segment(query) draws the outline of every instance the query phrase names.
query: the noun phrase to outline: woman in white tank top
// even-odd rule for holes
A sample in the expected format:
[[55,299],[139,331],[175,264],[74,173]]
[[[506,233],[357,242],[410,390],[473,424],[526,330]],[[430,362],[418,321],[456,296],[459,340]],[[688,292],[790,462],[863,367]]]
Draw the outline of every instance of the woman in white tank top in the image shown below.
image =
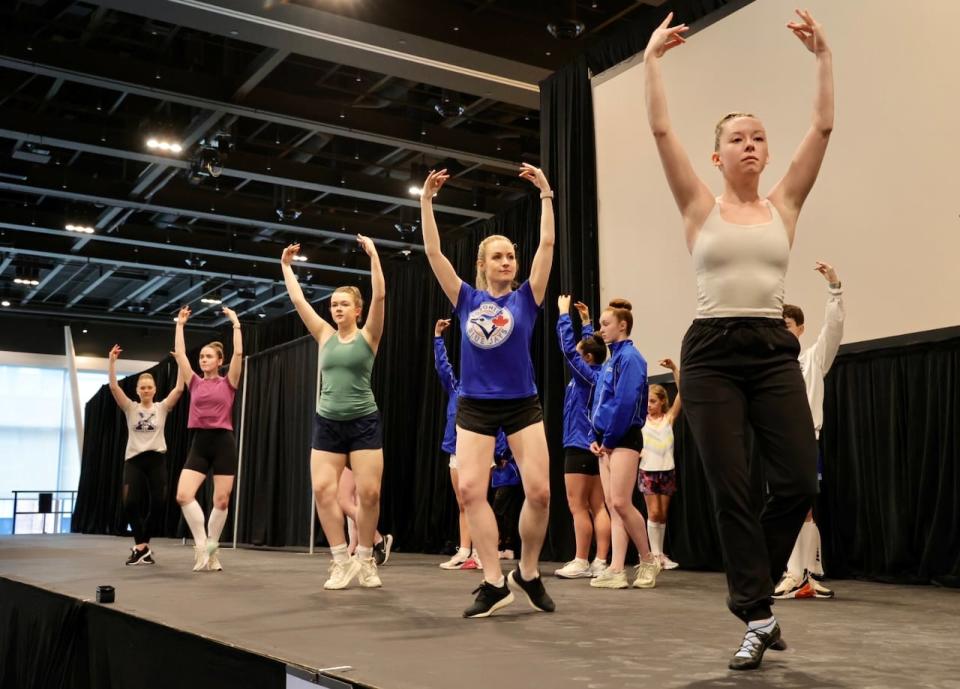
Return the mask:
[[[763,197],[759,191],[760,176],[769,160],[766,132],[761,121],[747,112],[725,115],[716,126],[712,162],[723,177],[723,193],[717,198],[697,175],[670,122],[659,63],[667,51],[684,43],[685,25],[670,27],[672,13],[652,34],[644,54],[647,114],[665,174],[683,220],[685,241],[694,261],[698,289],[696,318],[684,338],[680,359],[684,374],[681,387],[686,413],[713,495],[729,590],[728,608],[748,625],[740,647],[728,664],[734,670],[758,668],[766,648],[782,649],[780,629],[770,607],[774,580],[779,578],[806,513],[816,494],[816,442],[797,357],[800,345],[786,329],[782,317],[784,279],[800,210],[816,179],[833,128],[834,100],[831,53],[822,28],[808,12],[797,10],[798,19],[786,26],[816,58],[816,82],[812,121],[783,178]],[[754,432],[770,493],[759,520],[755,512],[743,430],[748,424]],[[731,78],[754,79],[750,65],[742,65]]]

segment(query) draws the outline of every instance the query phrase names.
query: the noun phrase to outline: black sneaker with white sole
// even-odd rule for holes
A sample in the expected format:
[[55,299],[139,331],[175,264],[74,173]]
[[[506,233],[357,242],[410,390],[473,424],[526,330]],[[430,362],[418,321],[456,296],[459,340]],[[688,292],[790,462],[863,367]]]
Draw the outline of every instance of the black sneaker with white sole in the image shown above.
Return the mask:
[[544,588],[540,575],[529,581],[524,580],[518,568],[510,572],[507,578],[509,584],[516,587],[525,594],[531,607],[539,611],[548,612],[555,612],[555,604]]
[[152,552],[149,547],[140,550],[133,548],[131,549],[131,553],[125,563],[127,566],[136,565],[153,565],[155,562],[152,556]]
[[481,618],[490,616],[491,614],[513,602],[514,598],[505,581],[503,585],[498,587],[485,581],[471,593],[478,594],[473,604],[464,611],[463,618]]
[[381,541],[373,545],[373,557],[377,566],[381,566],[387,563],[389,559],[392,547],[393,537],[390,533],[382,536]]

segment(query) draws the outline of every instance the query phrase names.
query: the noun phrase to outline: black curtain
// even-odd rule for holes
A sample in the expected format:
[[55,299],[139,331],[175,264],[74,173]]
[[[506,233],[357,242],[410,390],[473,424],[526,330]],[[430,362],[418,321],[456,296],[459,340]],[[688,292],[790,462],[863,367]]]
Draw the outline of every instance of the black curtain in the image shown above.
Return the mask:
[[246,403],[242,444],[242,460],[238,481],[238,542],[260,546],[308,546],[312,507],[309,461],[317,375],[317,344],[312,336],[306,335],[286,344],[277,346],[248,357],[246,364]]
[[818,505],[826,570],[833,576],[865,578],[902,583],[937,582],[944,585],[960,586],[960,377],[960,336],[948,340],[839,356],[827,380],[822,439],[825,461],[822,491]]

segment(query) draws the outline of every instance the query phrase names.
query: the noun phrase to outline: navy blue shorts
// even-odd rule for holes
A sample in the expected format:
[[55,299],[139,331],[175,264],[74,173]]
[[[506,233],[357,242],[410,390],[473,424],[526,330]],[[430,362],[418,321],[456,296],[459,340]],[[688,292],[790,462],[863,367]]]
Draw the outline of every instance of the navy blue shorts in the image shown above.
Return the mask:
[[315,415],[312,444],[314,450],[341,454],[348,454],[354,451],[363,450],[378,450],[383,448],[382,433],[379,411],[354,419],[340,421],[323,418],[319,414]]

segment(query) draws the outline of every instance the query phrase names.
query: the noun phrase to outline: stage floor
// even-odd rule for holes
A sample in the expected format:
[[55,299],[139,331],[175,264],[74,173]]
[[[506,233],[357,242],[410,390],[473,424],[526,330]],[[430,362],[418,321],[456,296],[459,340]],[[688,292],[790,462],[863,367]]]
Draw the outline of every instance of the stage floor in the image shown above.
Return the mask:
[[[343,678],[386,689],[485,688],[612,689],[626,687],[869,687],[957,687],[957,632],[960,615],[960,592],[932,587],[906,587],[850,581],[835,581],[836,600],[781,601],[774,608],[791,649],[782,653],[768,652],[760,672],[732,673],[725,664],[739,641],[743,626],[725,610],[725,581],[721,574],[677,571],[661,573],[656,590],[594,591],[585,580],[564,581],[545,577],[559,611],[551,615],[536,613],[520,600],[488,620],[464,620],[460,616],[481,576],[477,573],[439,570],[440,557],[397,554],[381,570],[382,590],[322,591],[329,556],[247,550],[222,551],[223,573],[192,573],[192,548],[170,540],[155,541],[155,567],[124,567],[129,540],[112,536],[0,536],[0,575],[79,598],[94,599],[97,584],[111,584],[117,589],[117,610],[312,669],[351,666]],[[552,572],[554,565],[544,562],[543,572]]]

